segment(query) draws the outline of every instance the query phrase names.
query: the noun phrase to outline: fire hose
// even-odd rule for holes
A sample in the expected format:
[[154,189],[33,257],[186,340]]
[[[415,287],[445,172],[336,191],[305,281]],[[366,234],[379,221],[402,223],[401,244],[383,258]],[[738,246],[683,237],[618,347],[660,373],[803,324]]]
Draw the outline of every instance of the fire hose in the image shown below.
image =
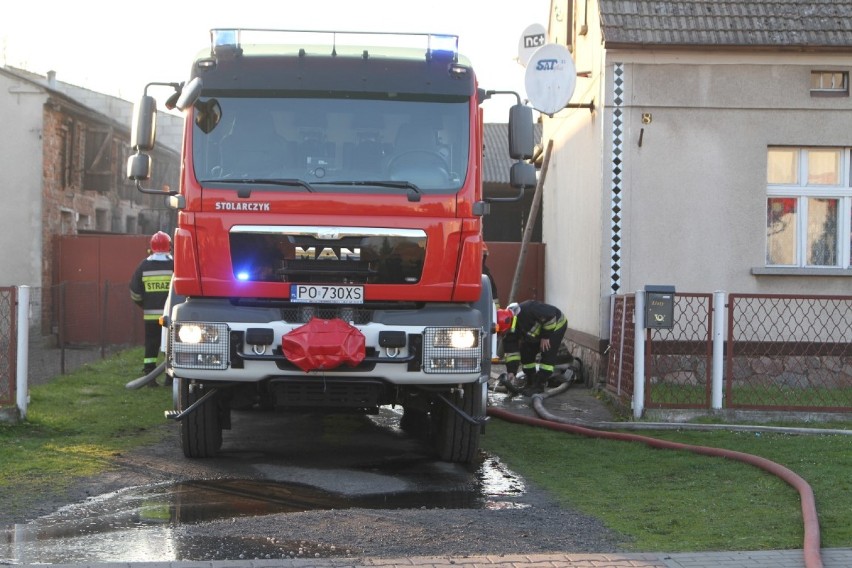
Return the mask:
[[[541,418],[526,416],[502,409],[489,406],[487,410],[488,415],[507,421],[550,429],[589,437],[623,441],[640,442],[657,449],[684,450],[703,455],[726,458],[742,462],[762,469],[780,478],[798,491],[800,498],[804,530],[803,554],[806,568],[823,568],[820,549],[820,529],[813,491],[809,484],[795,472],[773,461],[747,453],[712,447],[691,445],[654,438],[631,433],[610,431],[571,421],[549,414],[543,404],[543,399],[562,393],[571,385],[569,381],[541,394],[534,394],[531,398],[531,404],[536,412]],[[605,423],[606,428],[618,423]]]

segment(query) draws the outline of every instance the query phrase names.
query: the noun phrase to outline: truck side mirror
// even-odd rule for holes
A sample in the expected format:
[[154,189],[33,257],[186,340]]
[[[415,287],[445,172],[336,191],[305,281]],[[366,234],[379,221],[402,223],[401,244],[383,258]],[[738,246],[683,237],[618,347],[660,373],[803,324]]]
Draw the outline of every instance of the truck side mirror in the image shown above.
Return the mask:
[[510,107],[508,140],[509,144],[509,152],[512,159],[521,160],[529,159],[533,157],[534,147],[534,136],[532,108],[519,104]]
[[147,154],[137,153],[129,157],[127,163],[127,179],[138,181],[148,180],[150,177],[152,166],[151,157]]
[[156,119],[156,101],[152,96],[144,95],[134,106],[133,120],[131,126],[131,136],[130,145],[134,150],[141,151],[149,151],[153,150],[155,143]]
[[183,86],[177,99],[175,105],[179,110],[184,111],[193,106],[198,99],[200,95],[203,85],[201,78],[195,77]]
[[534,188],[537,184],[536,169],[533,164],[525,162],[515,162],[510,169],[510,183],[511,187],[518,189]]

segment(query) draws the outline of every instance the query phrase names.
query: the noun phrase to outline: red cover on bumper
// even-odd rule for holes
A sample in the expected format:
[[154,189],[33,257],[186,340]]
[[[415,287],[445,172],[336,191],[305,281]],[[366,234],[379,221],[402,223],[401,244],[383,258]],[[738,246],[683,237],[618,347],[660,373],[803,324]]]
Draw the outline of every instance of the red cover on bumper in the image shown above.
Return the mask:
[[305,371],[334,369],[344,364],[351,366],[357,366],[365,357],[365,338],[359,330],[340,319],[326,319],[312,318],[309,322],[285,335],[282,340],[282,350],[288,360]]

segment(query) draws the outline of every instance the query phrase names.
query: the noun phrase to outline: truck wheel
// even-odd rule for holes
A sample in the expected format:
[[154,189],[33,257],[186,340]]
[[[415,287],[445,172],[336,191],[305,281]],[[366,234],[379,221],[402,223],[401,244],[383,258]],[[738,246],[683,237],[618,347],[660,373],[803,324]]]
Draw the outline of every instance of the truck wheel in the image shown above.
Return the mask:
[[[216,397],[214,396],[206,401],[194,411],[179,422],[180,444],[186,458],[205,458],[214,456],[222,446],[222,427]],[[185,379],[176,378],[174,379],[178,384],[178,410],[182,411],[189,407],[194,401],[201,397],[203,393],[191,392],[189,381]]]
[[[435,420],[434,442],[439,458],[444,461],[456,463],[473,463],[479,455],[480,438],[482,426],[478,424],[472,424],[442,402],[437,402],[433,411]],[[487,394],[487,383],[480,383],[476,382],[463,385],[460,391],[456,390],[450,400],[473,418],[482,419],[485,414],[485,398]]]

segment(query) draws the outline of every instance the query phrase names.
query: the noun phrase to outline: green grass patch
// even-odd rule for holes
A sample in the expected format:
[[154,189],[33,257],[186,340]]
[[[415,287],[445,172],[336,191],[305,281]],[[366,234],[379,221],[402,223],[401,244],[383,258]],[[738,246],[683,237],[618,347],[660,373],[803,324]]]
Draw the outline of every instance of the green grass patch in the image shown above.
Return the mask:
[[[625,537],[623,546],[639,551],[757,550],[802,548],[803,532],[800,499],[795,489],[771,474],[741,462],[680,451],[654,449],[638,442],[611,441],[492,420],[483,439],[483,449],[497,456],[513,470],[551,492],[561,503],[596,517]],[[755,433],[664,431],[641,434],[693,445],[720,447],[757,455],[778,462],[804,478],[815,491],[823,547],[852,547],[852,435],[798,435]]]
[[[111,467],[110,459],[132,448],[159,440],[163,430],[157,427],[164,424],[163,410],[171,407],[171,390],[163,388],[126,389],[125,384],[137,377],[142,354],[141,347],[122,352],[110,358],[85,366],[70,374],[57,377],[48,383],[31,388],[27,420],[14,425],[0,424],[0,491],[10,495],[44,494],[59,495],[77,479],[106,471]],[[8,505],[14,510],[17,505],[14,500]]]
[[[805,388],[793,388],[788,386],[767,384],[758,386],[752,386],[745,383],[734,385],[732,394],[734,405],[763,406],[791,406],[812,407],[817,411],[820,407],[843,408],[852,408],[852,389],[819,387]],[[705,405],[709,398],[704,385],[691,385],[666,382],[660,382],[649,387],[649,404],[678,405]],[[727,391],[723,394],[727,406]]]

